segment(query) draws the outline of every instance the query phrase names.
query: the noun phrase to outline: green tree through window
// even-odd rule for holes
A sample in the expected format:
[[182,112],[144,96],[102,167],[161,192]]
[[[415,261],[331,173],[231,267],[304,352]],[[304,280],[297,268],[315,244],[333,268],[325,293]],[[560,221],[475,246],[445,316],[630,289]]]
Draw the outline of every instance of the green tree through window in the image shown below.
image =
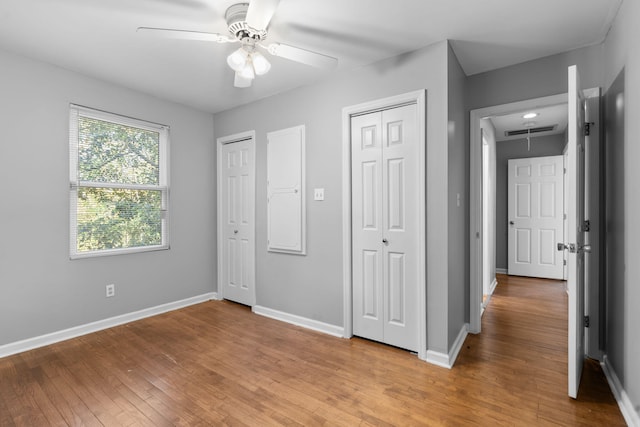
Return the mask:
[[161,249],[168,247],[166,240],[166,208],[167,203],[166,166],[166,147],[167,131],[165,127],[79,107],[72,107],[70,140],[71,152],[72,229],[71,256],[76,256],[119,253],[135,250]]

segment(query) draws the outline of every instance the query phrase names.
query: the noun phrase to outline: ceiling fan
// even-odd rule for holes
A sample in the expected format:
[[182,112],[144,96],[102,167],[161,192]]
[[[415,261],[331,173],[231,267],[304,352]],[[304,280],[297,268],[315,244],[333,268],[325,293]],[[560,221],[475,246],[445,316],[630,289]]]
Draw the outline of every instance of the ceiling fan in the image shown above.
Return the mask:
[[312,66],[325,69],[333,69],[337,64],[337,59],[326,55],[300,48],[280,43],[265,44],[269,24],[275,12],[280,0],[251,0],[251,3],[240,3],[230,6],[225,13],[225,17],[230,35],[226,35],[215,33],[193,31],[178,29],[139,27],[136,31],[176,39],[210,41],[220,43],[240,43],[241,47],[228,56],[227,62],[231,69],[235,71],[234,87],[242,88],[250,87],[256,75],[263,75],[269,71],[271,64],[260,51],[261,48],[272,55],[284,58]]

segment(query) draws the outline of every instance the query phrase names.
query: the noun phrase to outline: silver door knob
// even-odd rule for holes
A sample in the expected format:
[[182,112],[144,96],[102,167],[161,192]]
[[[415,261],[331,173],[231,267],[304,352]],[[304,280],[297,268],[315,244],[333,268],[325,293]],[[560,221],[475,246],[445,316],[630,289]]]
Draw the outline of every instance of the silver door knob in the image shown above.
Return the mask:
[[234,230],[234,234],[237,234],[238,232],[238,230]]
[[510,225],[514,225],[515,224],[514,221],[510,221],[509,223]]
[[382,241],[384,244],[388,244],[388,240],[385,238],[383,238]]
[[570,253],[576,253],[576,248],[577,250],[576,244],[572,243],[568,244],[561,243],[557,243],[557,247],[558,251],[562,251],[566,249],[568,249]]

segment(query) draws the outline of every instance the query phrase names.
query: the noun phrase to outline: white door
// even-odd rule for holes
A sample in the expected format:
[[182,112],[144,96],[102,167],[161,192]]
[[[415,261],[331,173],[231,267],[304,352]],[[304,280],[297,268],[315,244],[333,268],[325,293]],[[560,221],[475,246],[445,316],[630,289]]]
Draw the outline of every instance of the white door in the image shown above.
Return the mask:
[[236,302],[251,306],[255,304],[255,242],[254,207],[255,193],[254,162],[254,145],[253,138],[247,138],[222,144],[219,153],[219,177],[220,203],[218,207],[221,229],[221,245],[219,245],[222,254],[219,266],[221,273],[221,289],[222,297]]
[[415,104],[353,117],[351,122],[352,168],[352,202],[353,330],[356,335],[414,351],[418,351],[418,244],[417,191],[418,157],[417,108]]
[[536,158],[512,159],[508,161],[508,274],[555,279],[563,279],[563,255],[556,250],[556,243],[561,240],[563,235],[563,155]]
[[567,257],[568,277],[567,283],[569,300],[568,315],[568,395],[573,398],[577,397],[585,355],[584,340],[584,253],[590,249],[584,245],[584,149],[585,99],[579,81],[577,66],[570,66],[568,72],[569,83],[568,98],[568,133],[567,156],[568,204],[567,208],[568,218],[568,241],[558,246],[568,251]]

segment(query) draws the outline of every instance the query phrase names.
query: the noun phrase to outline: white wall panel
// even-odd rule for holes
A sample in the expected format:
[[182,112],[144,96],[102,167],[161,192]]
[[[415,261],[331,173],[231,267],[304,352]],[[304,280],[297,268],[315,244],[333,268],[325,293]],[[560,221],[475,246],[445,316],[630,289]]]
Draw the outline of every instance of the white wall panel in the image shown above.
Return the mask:
[[268,251],[299,254],[305,254],[306,249],[305,226],[306,221],[304,192],[305,164],[305,127],[304,125],[267,133],[267,159],[268,235]]

